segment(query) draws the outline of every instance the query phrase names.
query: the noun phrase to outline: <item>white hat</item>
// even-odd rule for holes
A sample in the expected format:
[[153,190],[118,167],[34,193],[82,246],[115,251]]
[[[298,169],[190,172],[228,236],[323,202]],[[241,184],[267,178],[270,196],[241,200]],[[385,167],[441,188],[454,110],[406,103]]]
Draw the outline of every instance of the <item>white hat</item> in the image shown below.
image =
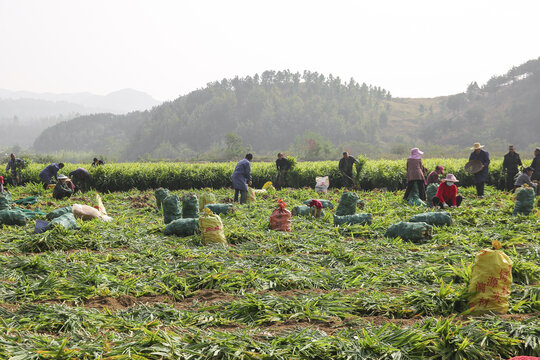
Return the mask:
[[470,149],[473,150],[481,149],[485,146],[480,144],[480,143],[474,143],[472,148]]

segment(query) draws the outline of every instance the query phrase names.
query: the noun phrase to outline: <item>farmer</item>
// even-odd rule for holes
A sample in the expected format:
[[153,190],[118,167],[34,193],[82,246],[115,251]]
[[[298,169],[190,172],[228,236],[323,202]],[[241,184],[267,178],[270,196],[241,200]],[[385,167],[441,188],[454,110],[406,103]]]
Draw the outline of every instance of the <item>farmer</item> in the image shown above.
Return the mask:
[[407,160],[407,187],[404,196],[404,200],[407,201],[410,194],[416,184],[418,190],[419,198],[424,201],[426,201],[425,186],[425,175],[426,170],[422,164],[421,155],[424,153],[417,148],[412,148],[410,157]]
[[534,170],[531,179],[534,180],[540,181],[540,148],[536,148],[534,152],[534,156],[535,156],[532,162],[530,168],[531,166]]
[[286,179],[287,173],[291,166],[290,162],[282,153],[278,153],[277,156],[279,158],[275,161],[277,170],[276,184],[276,188],[279,190],[280,189],[284,186],[286,185]]
[[522,162],[518,153],[516,153],[513,145],[509,145],[509,151],[504,157],[502,169],[504,174],[506,172],[505,180],[506,190],[510,192],[514,189],[514,178],[518,172],[518,166],[523,166]]
[[75,170],[69,173],[69,177],[72,179],[75,186],[75,191],[81,190],[79,191],[85,192],[89,190],[92,185],[93,187],[93,181],[91,176],[87,170],[81,167],[80,167]]
[[252,185],[252,180],[250,162],[253,158],[253,154],[247,153],[245,158],[238,162],[234,170],[232,177],[233,188],[235,189],[234,202],[238,202],[238,196],[240,193],[240,204],[246,203],[247,197],[247,184]]
[[350,156],[348,152],[342,152],[343,157],[339,160],[339,169],[342,175],[342,185],[347,188],[351,188],[354,182],[353,179],[353,165],[359,161],[352,156]]
[[538,194],[538,189],[537,184],[532,182],[531,179],[532,174],[533,174],[535,169],[531,167],[526,167],[521,174],[516,180],[514,184],[515,188],[516,188],[520,187],[526,184],[535,189],[536,194]]
[[484,189],[485,183],[488,178],[490,160],[489,157],[489,153],[482,148],[485,146],[478,143],[474,143],[473,147],[470,149],[474,151],[470,154],[469,161],[475,160],[479,160],[482,164],[480,171],[474,174],[474,181],[476,188],[477,192],[477,196],[482,197],[484,196]]
[[39,176],[44,185],[44,189],[47,189],[48,185],[53,183],[52,182],[51,180],[53,176],[56,180],[58,180],[57,175],[59,170],[63,168],[65,164],[61,163],[52,163],[45,168],[45,169],[40,172]]
[[441,166],[436,166],[434,171],[433,171],[428,175],[427,180],[427,185],[432,184],[432,183],[439,184],[440,180],[439,181],[439,176],[440,174],[444,174],[444,168]]
[[10,170],[11,170],[11,176],[12,184],[14,187],[21,184],[22,183],[21,172],[22,166],[23,168],[25,164],[24,160],[14,157],[16,156],[12,153],[11,152],[10,159],[7,164],[6,168],[6,172]]
[[70,198],[74,190],[74,185],[71,181],[66,175],[62,174],[61,174],[57,176],[57,178],[58,182],[54,188],[53,193],[53,198],[60,200],[66,197]]
[[99,160],[96,158],[94,158],[92,163],[91,165],[92,167],[96,167],[101,165],[105,165],[104,164],[103,160]]
[[457,186],[454,184],[460,181],[452,174],[447,174],[445,179],[442,180],[439,186],[435,197],[431,200],[434,206],[440,206],[441,208],[445,208],[449,207],[454,208],[459,207],[463,200],[462,196],[457,196]]

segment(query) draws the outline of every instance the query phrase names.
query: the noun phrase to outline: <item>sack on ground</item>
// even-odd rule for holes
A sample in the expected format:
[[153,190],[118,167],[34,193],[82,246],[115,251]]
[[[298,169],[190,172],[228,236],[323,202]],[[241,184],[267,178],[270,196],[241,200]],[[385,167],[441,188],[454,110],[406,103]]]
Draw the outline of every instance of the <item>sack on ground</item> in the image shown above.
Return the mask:
[[35,196],[31,196],[21,199],[15,200],[14,203],[20,205],[32,205],[37,203],[38,202],[38,198]]
[[336,210],[336,215],[341,216],[348,215],[352,215],[356,213],[356,208],[359,198],[357,194],[353,192],[349,192],[347,191],[342,194],[340,201]]
[[262,187],[263,190],[271,191],[272,190],[276,190],[271,181],[269,181],[265,183]]
[[291,215],[296,216],[310,216],[310,207],[306,205],[300,205],[294,207],[291,213]]
[[327,189],[329,188],[330,181],[329,183],[329,177],[327,176],[323,176],[325,177],[316,177],[315,191],[319,193],[327,193]]
[[452,219],[451,215],[447,212],[428,212],[426,213],[419,214],[412,216],[409,220],[409,222],[424,222],[430,225],[435,226],[443,226],[447,225],[448,226],[452,225]]
[[432,199],[435,197],[438,189],[439,184],[434,183],[427,185],[426,192],[427,206],[430,207],[434,206],[433,205]]
[[215,204],[216,202],[216,197],[213,193],[209,192],[205,192],[205,193],[200,194],[199,199],[199,211],[202,212],[205,206],[209,204]]
[[202,235],[204,243],[207,244],[215,243],[224,244],[228,244],[224,233],[224,229],[223,224],[219,215],[212,213],[209,209],[205,209],[198,221]]
[[167,235],[175,235],[183,237],[188,236],[194,235],[198,231],[199,227],[199,223],[198,219],[194,218],[187,218],[185,219],[178,219],[171,222],[165,227],[164,234]]
[[157,188],[159,189],[155,190],[155,194],[157,210],[160,211],[162,210],[162,203],[165,198],[171,195],[168,189],[161,188]]
[[400,222],[390,226],[385,233],[385,237],[392,238],[400,237],[405,240],[412,241],[417,241],[431,239],[432,235],[432,226],[426,223],[422,222]]
[[275,209],[270,216],[270,221],[269,228],[272,230],[291,232],[291,212],[286,209],[286,204],[282,200],[278,200],[278,208]]
[[349,225],[357,224],[362,225],[371,225],[372,223],[372,215],[369,213],[356,213],[358,214],[340,216],[334,215],[334,226]]
[[422,200],[420,199],[419,194],[418,184],[415,182],[411,191],[409,194],[408,200],[408,204],[411,206],[426,206],[426,203]]
[[163,213],[164,219],[164,223],[167,224],[173,221],[182,217],[182,215],[179,196],[175,195],[168,195],[162,202]]
[[198,218],[199,216],[199,204],[198,197],[194,194],[186,194],[182,196],[182,218]]
[[514,216],[518,214],[529,215],[533,210],[534,206],[535,194],[535,189],[531,188],[522,187],[516,190],[516,201],[513,213]]
[[78,204],[74,204],[72,207],[72,211],[75,217],[76,218],[80,218],[84,221],[88,221],[94,219],[98,219],[102,221],[109,222],[113,219],[106,215],[101,211],[91,206]]
[[471,278],[468,291],[474,294],[469,297],[469,307],[473,308],[475,313],[482,313],[491,311],[504,314],[508,311],[509,303],[508,303],[512,281],[512,260],[503,252],[499,250],[483,249],[475,257],[475,261],[472,267]]
[[247,199],[247,203],[250,204],[255,203],[256,201],[256,192],[254,188],[248,187]]
[[224,204],[218,203],[220,204],[208,204],[204,207],[212,211],[215,214],[219,214],[217,215],[223,214],[227,214],[233,212],[233,204]]
[[56,209],[50,212],[46,215],[46,219],[50,221],[54,219],[67,213],[72,213],[72,207],[70,206],[66,207],[64,207]]
[[2,192],[1,194],[0,192],[0,210],[7,210],[11,209],[12,202],[12,198],[10,193],[6,192]]
[[27,218],[30,219],[34,219],[38,216],[45,216],[46,214],[42,211],[39,209],[32,210],[28,209],[18,208],[14,208],[14,210],[16,209],[22,211]]
[[55,218],[51,221],[47,227],[47,230],[49,230],[53,228],[53,227],[57,225],[67,229],[78,229],[77,223],[73,213],[70,212]]
[[6,209],[7,210],[0,210],[0,225],[13,225],[22,226],[26,225],[27,219],[27,218],[22,211],[18,209],[14,210],[10,210]]
[[304,201],[305,206],[310,204],[312,200],[318,200],[323,206],[323,208],[333,209],[334,207],[334,206],[329,200],[323,199],[311,199]]

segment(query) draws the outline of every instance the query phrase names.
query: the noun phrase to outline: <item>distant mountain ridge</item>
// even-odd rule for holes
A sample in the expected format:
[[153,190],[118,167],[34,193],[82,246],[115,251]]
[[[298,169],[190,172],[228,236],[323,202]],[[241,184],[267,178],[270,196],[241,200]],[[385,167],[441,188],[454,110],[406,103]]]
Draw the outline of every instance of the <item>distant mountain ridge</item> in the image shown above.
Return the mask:
[[[38,152],[77,151],[81,143],[88,152],[100,151],[104,148],[114,148],[114,156],[120,160],[155,159],[235,159],[247,149],[259,154],[269,154],[278,151],[288,151],[302,159],[338,158],[343,150],[371,155],[390,154],[400,157],[406,156],[411,147],[417,146],[427,150],[432,155],[449,156],[453,153],[463,157],[475,141],[486,143],[491,151],[502,153],[511,142],[520,149],[529,149],[540,144],[540,57],[511,69],[503,76],[494,76],[482,87],[472,81],[464,93],[434,98],[416,99],[393,98],[388,91],[379,87],[359,83],[352,79],[345,81],[331,75],[325,76],[316,72],[292,73],[288,71],[266,71],[259,75],[215,81],[200,89],[144,112],[136,112],[122,116],[100,114],[58,124],[44,131],[33,144]],[[69,143],[56,141],[58,137],[71,139]],[[88,139],[89,130],[93,135],[93,140]],[[99,126],[92,125],[98,120]]]
[[[11,112],[15,115],[20,116],[16,113],[28,112],[28,106],[32,106],[31,100],[36,100],[36,106],[44,106],[44,101],[53,103],[47,106],[53,108],[55,103],[58,109],[54,115],[66,114],[66,109],[72,110],[76,109],[78,113],[82,114],[101,113],[125,114],[133,111],[139,111],[148,110],[155,106],[159,105],[161,102],[153,98],[149,95],[141,91],[130,89],[124,89],[112,92],[106,95],[96,95],[88,92],[59,94],[51,93],[38,93],[26,91],[12,91],[4,89],[0,89],[0,100],[4,100],[0,105],[0,118],[8,115],[4,109],[7,100],[11,100]],[[21,100],[25,100],[24,107],[17,107]]]

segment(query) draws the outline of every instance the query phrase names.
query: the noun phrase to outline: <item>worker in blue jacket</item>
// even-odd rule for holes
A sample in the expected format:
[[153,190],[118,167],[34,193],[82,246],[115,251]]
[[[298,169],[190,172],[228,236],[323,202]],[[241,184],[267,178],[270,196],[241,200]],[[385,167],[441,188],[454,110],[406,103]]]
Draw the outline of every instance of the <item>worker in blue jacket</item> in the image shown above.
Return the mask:
[[247,199],[247,184],[251,185],[252,183],[251,171],[250,162],[253,158],[253,154],[247,153],[245,158],[238,162],[233,173],[232,178],[233,187],[235,190],[234,202],[238,202],[238,196],[240,193],[240,204],[246,203]]
[[58,171],[64,167],[64,163],[52,163],[49,165],[44,169],[40,172],[39,176],[44,185],[44,189],[47,189],[48,185],[53,183],[51,181],[53,177],[57,181],[57,177]]

